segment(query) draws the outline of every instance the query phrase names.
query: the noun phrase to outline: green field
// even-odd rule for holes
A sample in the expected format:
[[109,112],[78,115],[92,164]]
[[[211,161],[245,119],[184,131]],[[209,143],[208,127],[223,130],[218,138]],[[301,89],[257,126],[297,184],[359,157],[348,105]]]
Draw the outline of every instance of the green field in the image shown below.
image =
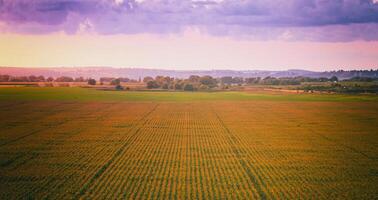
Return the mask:
[[15,88],[0,88],[0,199],[284,199],[378,199],[378,100],[377,95],[301,94],[254,92],[143,92],[105,91],[79,88],[52,88],[19,87]]
[[150,91],[134,91],[130,92],[122,91],[108,91],[79,88],[80,87],[71,88],[66,87],[56,88],[21,87],[22,88],[0,88],[0,101],[28,101],[32,100],[53,101],[99,101],[103,102],[116,101],[164,101],[168,102],[215,101],[256,101],[260,100],[267,101],[308,101],[343,102],[358,102],[363,101],[378,102],[378,95],[371,94],[369,95],[363,95],[327,94],[292,94],[288,93],[254,92],[172,92]]

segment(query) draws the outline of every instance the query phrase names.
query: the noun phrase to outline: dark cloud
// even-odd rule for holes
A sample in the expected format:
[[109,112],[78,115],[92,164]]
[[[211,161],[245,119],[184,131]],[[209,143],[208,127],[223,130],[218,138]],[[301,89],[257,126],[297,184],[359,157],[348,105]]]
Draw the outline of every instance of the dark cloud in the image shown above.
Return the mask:
[[[226,35],[237,37],[256,39],[271,39],[314,40],[329,41],[378,40],[377,30],[378,18],[378,4],[370,0],[226,0],[222,1],[200,0],[147,0],[140,2],[131,0],[17,0],[0,0],[0,22],[6,25],[1,26],[3,32],[44,33],[63,31],[74,34],[84,27],[101,34],[172,33],[180,32],[189,27],[196,27],[202,31],[215,35]],[[339,35],[332,35],[333,31]]]

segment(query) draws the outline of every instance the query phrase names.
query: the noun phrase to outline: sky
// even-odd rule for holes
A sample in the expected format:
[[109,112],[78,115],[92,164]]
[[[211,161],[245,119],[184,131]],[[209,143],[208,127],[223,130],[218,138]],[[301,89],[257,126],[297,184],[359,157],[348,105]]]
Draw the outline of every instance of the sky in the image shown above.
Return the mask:
[[319,71],[345,69],[378,69],[378,1],[374,0],[0,0],[0,66],[35,67],[57,67],[100,66],[156,68],[184,70],[191,69],[277,70],[294,69],[305,69]]

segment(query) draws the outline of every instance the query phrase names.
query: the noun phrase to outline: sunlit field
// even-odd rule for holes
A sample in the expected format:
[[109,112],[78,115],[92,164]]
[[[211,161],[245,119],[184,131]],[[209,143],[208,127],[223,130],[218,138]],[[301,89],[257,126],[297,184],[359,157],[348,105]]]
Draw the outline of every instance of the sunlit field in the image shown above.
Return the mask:
[[50,88],[19,87],[15,88],[0,88],[0,199],[211,199],[377,199],[378,193],[378,100],[377,95],[306,94],[255,92],[151,92],[103,91],[79,88]]

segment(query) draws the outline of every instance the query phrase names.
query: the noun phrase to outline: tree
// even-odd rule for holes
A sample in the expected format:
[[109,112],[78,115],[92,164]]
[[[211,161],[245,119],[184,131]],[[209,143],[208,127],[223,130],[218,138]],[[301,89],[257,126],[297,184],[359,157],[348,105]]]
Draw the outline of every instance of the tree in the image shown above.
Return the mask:
[[45,80],[49,82],[55,81],[54,80],[54,78],[53,77],[49,77]]
[[156,82],[161,86],[165,85],[163,84],[167,84],[169,85],[174,79],[168,76],[157,76],[155,79]]
[[45,77],[41,75],[37,77],[37,79],[40,83],[41,82],[45,81]]
[[330,79],[330,81],[335,82],[339,81],[337,80],[339,79],[335,76],[332,76]]
[[245,79],[245,83],[250,84],[258,84],[260,82],[261,78],[259,77],[254,78],[256,77],[254,77],[250,77],[252,78],[247,78]]
[[221,77],[220,81],[221,81],[222,84],[231,84],[233,80],[234,79],[230,76],[224,76],[226,77]]
[[28,77],[29,81],[32,82],[38,82],[38,80],[36,76],[32,75]]
[[143,82],[146,83],[150,81],[151,81],[155,80],[151,77],[149,76],[145,76],[147,77],[144,77]]
[[177,90],[182,90],[183,88],[183,83],[180,81],[176,81],[176,83],[174,85],[174,89]]
[[10,76],[8,75],[0,75],[0,82],[8,82],[10,80]]
[[266,77],[262,80],[262,84],[269,85],[279,85],[280,81],[276,78],[274,77],[268,76]]
[[184,91],[194,91],[194,89],[193,85],[188,83],[188,85],[187,83],[184,87]]
[[91,78],[89,79],[88,80],[88,85],[96,85],[96,80]]
[[242,77],[233,77],[232,79],[232,83],[237,84],[243,84],[244,81]]
[[148,81],[147,84],[147,88],[150,89],[155,89],[160,87],[160,85],[156,82],[158,81]]
[[191,75],[188,79],[189,82],[195,83],[200,82],[201,77],[197,75]]
[[162,88],[163,89],[169,89],[169,87],[168,83],[163,83]]
[[130,79],[128,78],[117,78],[121,81],[119,82],[130,82]]
[[75,82],[85,82],[85,79],[82,77],[77,77],[76,79],[75,77]]
[[15,77],[11,76],[9,80],[9,81],[14,82],[28,82],[29,80],[27,76],[21,76]]
[[217,80],[215,79],[210,76],[202,76],[204,77],[200,77],[200,83],[209,87],[209,88],[213,88],[217,86]]
[[72,82],[75,80],[73,78],[65,76],[60,76],[62,77],[59,77],[54,81],[59,82]]
[[31,82],[41,82],[45,81],[45,80],[44,76],[36,76],[32,75],[28,77],[28,80]]
[[120,81],[121,83],[120,79],[115,79],[111,80],[111,83],[109,84],[114,85],[120,85]]

